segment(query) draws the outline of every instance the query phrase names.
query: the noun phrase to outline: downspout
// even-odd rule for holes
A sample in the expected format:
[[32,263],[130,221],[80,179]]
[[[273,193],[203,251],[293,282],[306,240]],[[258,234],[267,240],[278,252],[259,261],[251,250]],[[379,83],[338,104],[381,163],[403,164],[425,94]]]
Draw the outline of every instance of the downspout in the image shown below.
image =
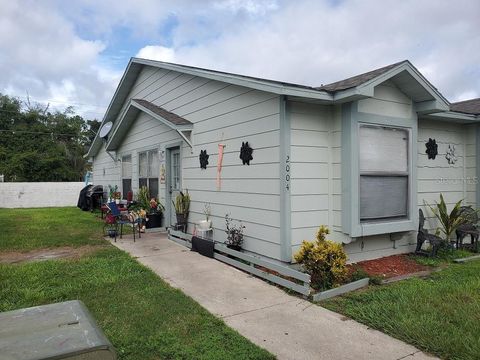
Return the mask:
[[478,208],[480,204],[480,180],[479,182],[480,176],[480,124],[477,123],[476,126],[475,148],[476,149],[475,154],[475,166],[476,174],[475,180],[476,202],[476,207]]
[[290,118],[287,105],[287,97],[283,95],[279,97],[279,105],[280,135],[279,144],[280,158],[279,162],[280,170],[280,229],[281,251],[281,260],[287,262],[292,262],[291,219],[291,201],[290,197],[291,187],[290,175],[291,161],[290,151],[291,139]]

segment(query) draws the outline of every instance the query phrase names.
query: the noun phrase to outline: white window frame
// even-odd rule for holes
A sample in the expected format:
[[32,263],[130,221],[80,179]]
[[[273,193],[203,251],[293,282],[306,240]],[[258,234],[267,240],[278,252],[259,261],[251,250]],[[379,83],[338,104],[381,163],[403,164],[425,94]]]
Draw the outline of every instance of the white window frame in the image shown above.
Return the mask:
[[[150,149],[146,149],[138,152],[137,156],[138,158],[138,187],[140,188],[141,187],[140,183],[140,179],[146,179],[147,181],[147,186],[149,190],[151,189],[150,184],[150,180],[152,179],[156,179],[157,181],[157,186],[158,194],[151,194],[149,195],[158,199],[159,197],[160,191],[159,172],[159,168],[156,174],[152,174],[152,169],[150,168],[148,158],[149,160],[149,153],[157,152],[158,166],[160,166],[160,152],[158,148],[152,148]],[[147,173],[145,177],[141,175],[140,171],[140,167],[141,163],[140,158],[142,154],[146,154],[147,158]]]
[[[360,208],[359,213],[361,224],[372,223],[376,223],[388,221],[408,219],[409,214],[410,196],[411,159],[412,155],[409,150],[409,146],[411,141],[411,129],[395,126],[389,126],[377,124],[358,123],[358,132],[360,137],[361,129],[362,127],[366,127],[380,129],[397,129],[406,132],[407,136],[407,147],[406,151],[407,161],[407,166],[406,171],[390,171],[386,170],[370,171],[365,171],[361,170],[360,161],[360,156],[359,159],[359,204]],[[405,212],[406,212],[405,216],[396,216],[398,217],[391,216],[382,218],[368,219],[361,219],[361,180],[362,176],[395,177],[407,177],[407,202]],[[360,152],[360,145],[359,146],[359,154]],[[360,144],[360,138],[359,139]]]
[[[417,116],[413,110],[411,118],[398,118],[358,112],[356,101],[342,105],[342,231],[352,237],[357,237],[411,231],[416,230],[417,184],[416,168],[417,164]],[[409,157],[408,170],[408,202],[407,217],[398,219],[386,219],[371,221],[360,221],[360,171],[359,148],[359,130],[361,125],[382,126],[408,130],[409,135],[408,150]]]
[[[132,154],[125,154],[121,156],[121,177],[122,195],[123,198],[124,192],[123,180],[131,179],[130,180],[130,188],[133,192],[133,158]],[[123,171],[124,163],[124,159],[128,157],[130,157],[130,177],[124,177]]]

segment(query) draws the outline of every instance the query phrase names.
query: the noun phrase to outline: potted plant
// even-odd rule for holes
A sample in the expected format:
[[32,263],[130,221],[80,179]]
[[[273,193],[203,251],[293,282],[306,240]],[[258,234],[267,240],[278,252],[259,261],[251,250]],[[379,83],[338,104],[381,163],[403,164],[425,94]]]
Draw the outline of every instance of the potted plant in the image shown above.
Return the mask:
[[141,187],[136,195],[136,206],[141,209],[145,210],[145,224],[146,228],[154,228],[162,226],[162,220],[164,208],[162,204],[154,198],[151,198],[149,194],[149,190],[146,186]]
[[154,198],[151,198],[149,202],[149,210],[147,216],[146,228],[152,228],[161,227],[162,225],[162,220],[164,208],[163,205]]
[[116,204],[119,204],[121,199],[121,192],[116,191],[116,192],[113,193],[113,199],[115,200]]
[[185,193],[181,192],[176,196],[175,201],[172,200],[175,209],[177,221],[177,224],[186,224],[187,222],[189,211],[190,201],[190,197],[188,191],[187,189]]
[[228,248],[235,250],[240,251],[242,247],[244,234],[243,233],[245,226],[240,222],[234,225],[233,220],[230,216],[230,214],[225,214],[226,229],[227,239],[226,243]]
[[198,226],[200,230],[207,230],[211,229],[212,223],[210,219],[211,211],[211,205],[208,203],[207,202],[204,206],[204,208],[203,212],[205,216],[205,220],[202,220],[198,222]]
[[118,191],[118,185],[112,186],[113,185],[108,185],[109,190],[108,201],[109,202],[111,202],[115,200],[115,193],[119,192]]

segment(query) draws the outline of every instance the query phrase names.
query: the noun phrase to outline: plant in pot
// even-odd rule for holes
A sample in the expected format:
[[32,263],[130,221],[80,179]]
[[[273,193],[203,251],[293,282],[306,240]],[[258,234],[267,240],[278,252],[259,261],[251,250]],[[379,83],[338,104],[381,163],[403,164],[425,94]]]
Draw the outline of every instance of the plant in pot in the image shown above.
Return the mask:
[[115,199],[115,195],[118,191],[118,185],[112,186],[113,185],[108,185],[109,193],[108,198],[108,202],[114,201]]
[[205,220],[202,220],[198,222],[198,227],[199,225],[200,230],[207,230],[211,229],[212,223],[210,218],[211,212],[211,207],[210,203],[206,203],[204,206],[204,208],[203,212],[205,216]]
[[239,221],[237,225],[233,223],[234,220],[230,217],[230,213],[225,215],[226,229],[227,239],[226,243],[227,247],[235,250],[240,251],[242,247],[244,234],[243,233],[245,226]]
[[177,221],[177,225],[183,225],[187,224],[188,215],[189,213],[190,201],[190,197],[188,191],[186,189],[185,193],[181,192],[176,196],[175,201],[172,200],[176,214]]
[[121,199],[121,192],[116,191],[116,192],[113,193],[113,199],[115,200],[116,204],[119,204]]
[[147,216],[148,219],[147,224],[147,228],[152,228],[161,227],[162,225],[162,221],[164,208],[162,204],[154,198],[151,198],[149,202],[149,210]]
[[149,190],[146,186],[142,186],[139,190],[136,197],[136,201],[139,207],[145,211],[146,215],[146,228],[152,228],[161,227],[162,223],[162,219],[164,208],[162,204],[154,198],[150,198]]

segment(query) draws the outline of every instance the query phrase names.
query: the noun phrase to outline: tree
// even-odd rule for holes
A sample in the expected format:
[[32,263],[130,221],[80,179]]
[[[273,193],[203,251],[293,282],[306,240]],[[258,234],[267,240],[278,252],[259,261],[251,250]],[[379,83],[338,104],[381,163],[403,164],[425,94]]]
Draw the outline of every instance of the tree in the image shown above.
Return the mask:
[[50,113],[48,105],[24,103],[15,98],[0,94],[0,174],[5,174],[5,181],[78,181],[83,179],[83,175],[89,168],[89,164],[83,156],[91,143],[100,124],[97,120],[91,120],[85,121],[82,117],[75,114],[72,107],[68,107],[63,112],[55,111]]

